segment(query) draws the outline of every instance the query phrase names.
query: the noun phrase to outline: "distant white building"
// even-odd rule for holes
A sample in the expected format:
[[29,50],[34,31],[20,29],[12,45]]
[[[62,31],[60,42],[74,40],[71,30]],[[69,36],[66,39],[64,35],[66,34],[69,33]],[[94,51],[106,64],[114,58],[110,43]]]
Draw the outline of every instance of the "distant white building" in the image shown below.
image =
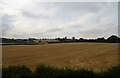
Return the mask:
[[32,40],[36,43],[43,44],[48,44],[50,42],[59,42],[59,40],[54,40],[46,39],[44,40]]

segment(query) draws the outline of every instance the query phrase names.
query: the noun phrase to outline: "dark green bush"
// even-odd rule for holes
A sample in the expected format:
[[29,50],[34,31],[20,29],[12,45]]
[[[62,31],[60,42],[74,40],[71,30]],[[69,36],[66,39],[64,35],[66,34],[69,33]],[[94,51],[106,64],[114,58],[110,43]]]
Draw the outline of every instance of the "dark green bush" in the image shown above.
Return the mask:
[[31,78],[32,74],[31,70],[23,65],[21,66],[10,66],[6,68],[3,68],[2,71],[2,78]]
[[91,71],[93,70],[83,69],[77,69],[77,70],[73,68],[69,69],[71,68],[59,68],[53,67],[42,65],[38,65],[33,73],[29,68],[28,68],[23,65],[24,66],[11,66],[4,68],[3,69],[2,78],[119,78],[120,76],[120,66],[118,66],[112,67],[105,71],[102,71],[98,73]]
[[114,66],[116,67],[112,67],[105,71],[101,72],[101,74],[102,78],[107,78],[105,77],[110,78],[119,78],[120,76],[120,66]]

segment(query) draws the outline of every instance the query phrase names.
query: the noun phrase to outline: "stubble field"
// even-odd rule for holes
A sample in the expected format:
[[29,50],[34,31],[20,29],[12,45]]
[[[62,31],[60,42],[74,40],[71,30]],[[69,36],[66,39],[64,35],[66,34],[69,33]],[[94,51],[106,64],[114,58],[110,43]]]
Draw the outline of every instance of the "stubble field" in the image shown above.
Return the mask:
[[96,70],[102,70],[118,64],[118,44],[116,43],[63,43],[59,44],[51,44],[33,45],[6,45],[2,46],[2,50],[3,66],[16,65],[26,65],[32,69],[34,69],[38,64],[42,64],[54,66],[61,67],[75,67],[88,68]]

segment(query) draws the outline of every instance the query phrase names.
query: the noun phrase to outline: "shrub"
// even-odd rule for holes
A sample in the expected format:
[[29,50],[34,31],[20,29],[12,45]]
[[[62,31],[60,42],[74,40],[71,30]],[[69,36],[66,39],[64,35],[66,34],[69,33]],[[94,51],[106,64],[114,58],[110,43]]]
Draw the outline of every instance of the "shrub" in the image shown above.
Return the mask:
[[30,69],[23,65],[24,66],[10,66],[5,68],[4,66],[2,73],[3,71],[2,76],[2,78],[119,78],[120,76],[120,66],[118,66],[112,67],[105,71],[102,71],[98,73],[91,71],[93,70],[83,69],[78,69],[70,68],[72,69],[68,68],[59,68],[48,66],[42,65],[38,65],[33,73]]
[[120,66],[114,66],[116,67],[112,67],[105,71],[101,72],[101,74],[102,78],[116,78],[120,77]]
[[32,74],[31,70],[23,65],[21,66],[10,66],[6,68],[4,67],[2,70],[2,78],[31,78]]

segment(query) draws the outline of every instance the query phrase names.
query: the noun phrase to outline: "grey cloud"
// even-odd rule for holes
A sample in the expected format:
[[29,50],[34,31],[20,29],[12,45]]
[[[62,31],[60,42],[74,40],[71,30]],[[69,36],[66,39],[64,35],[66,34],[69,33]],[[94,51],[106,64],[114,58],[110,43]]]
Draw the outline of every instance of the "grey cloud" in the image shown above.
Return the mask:
[[118,35],[120,38],[120,2],[118,2]]
[[13,17],[9,15],[6,14],[2,16],[2,35],[6,35],[7,31],[9,31],[10,30],[12,25],[13,25],[13,18],[12,20]]
[[53,28],[55,29],[51,29],[46,32],[52,32],[50,33],[56,32],[60,32],[64,30],[65,29],[59,28]]
[[22,10],[22,15],[30,18],[34,18],[38,19],[39,17],[35,15],[33,15],[33,14],[26,11]]
[[[101,2],[66,2],[68,3],[64,2],[62,3],[58,2],[60,3],[55,3],[56,6],[60,8],[62,8],[60,9],[71,13],[73,12],[74,13],[79,12],[80,13],[84,12],[82,13],[87,12],[97,12],[101,10],[103,8],[100,8],[104,6],[108,3],[103,2],[99,3]],[[72,10],[72,11],[71,12],[71,10]]]
[[[9,29],[9,32],[11,32],[12,36],[17,37],[21,36],[22,37],[30,37],[28,36],[37,37],[47,37],[66,36],[74,36],[81,37],[79,36],[89,37],[93,37],[102,36],[100,35],[106,36],[110,34],[114,34],[118,32],[116,32],[117,27],[116,23],[117,15],[117,7],[115,3],[97,2],[64,2],[56,3],[57,2],[50,3],[40,3],[40,5],[38,1],[38,3],[31,3],[28,7],[24,8],[24,7],[28,5],[22,6],[22,8],[20,9],[16,9],[15,7],[15,10],[11,8],[9,8],[13,10],[10,10],[11,15],[4,15],[3,18],[3,24],[4,28],[3,33],[5,34]],[[28,28],[31,30],[24,31],[20,36],[18,32],[22,32],[23,28],[24,28]],[[13,19],[12,15],[16,15],[15,20],[11,20]],[[7,14],[8,12],[8,6],[6,10]],[[14,28],[12,28],[12,27],[13,24],[16,27]],[[104,25],[102,26],[98,25],[100,24]],[[19,14],[15,14],[14,11],[17,13]],[[23,27],[19,27],[22,25]],[[33,31],[30,33],[28,32]],[[24,27],[25,25],[27,27]],[[11,28],[13,29],[11,31]],[[15,33],[14,31],[16,29]],[[9,3],[8,5],[10,6]],[[60,27],[62,28],[59,28]],[[39,31],[40,30],[42,31]],[[35,32],[37,33],[34,33]]]
[[40,19],[38,18],[46,19],[50,18],[50,16],[40,15],[42,14],[36,15],[26,11],[22,10],[22,15],[32,19]]
[[71,25],[66,28],[73,28],[77,29],[78,28],[83,27],[83,26],[79,24],[74,24],[76,25]]
[[105,6],[108,4],[104,2],[99,3],[101,2],[56,2],[54,3],[46,3],[49,5],[50,4],[55,5],[53,6],[59,10],[59,12],[57,14],[57,18],[60,19],[64,20],[65,21],[70,21],[74,18],[76,18],[80,16],[84,16],[84,14],[95,13],[96,13],[96,14],[100,12],[104,7]]
[[[117,32],[117,28],[114,27],[116,26],[103,26],[106,28],[102,28],[98,27],[97,29],[97,27],[89,30],[79,31],[78,34],[84,35],[85,38],[94,38],[97,37],[95,38],[99,37],[103,37],[107,38],[109,36],[113,34],[118,35]],[[115,29],[116,29],[116,30],[115,31]]]

